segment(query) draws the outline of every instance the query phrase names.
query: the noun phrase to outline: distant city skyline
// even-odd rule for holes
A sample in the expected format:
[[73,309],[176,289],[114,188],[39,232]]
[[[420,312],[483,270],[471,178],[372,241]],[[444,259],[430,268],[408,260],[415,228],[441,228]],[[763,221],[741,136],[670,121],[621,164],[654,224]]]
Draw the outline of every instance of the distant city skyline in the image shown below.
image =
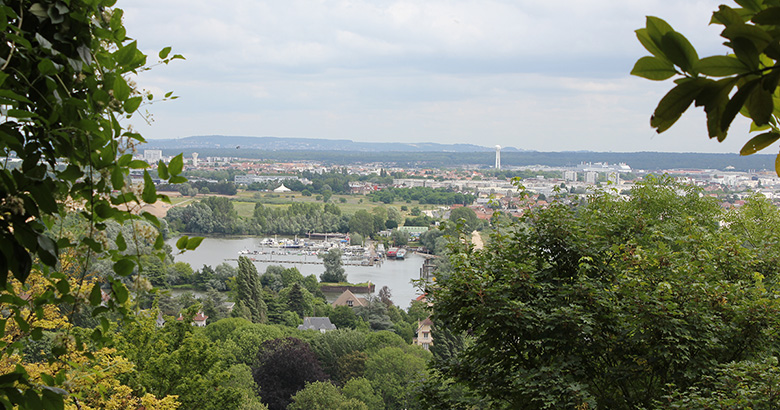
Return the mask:
[[747,120],[736,121],[725,144],[707,139],[703,112],[694,106],[670,131],[656,136],[648,121],[657,102],[672,86],[671,82],[653,82],[628,75],[636,59],[648,54],[636,39],[633,30],[644,26],[644,15],[660,16],[691,40],[701,56],[725,53],[717,26],[708,26],[712,11],[725,2],[710,0],[671,2],[661,0],[524,2],[493,0],[411,2],[407,1],[292,1],[235,0],[228,11],[223,4],[201,0],[156,2],[148,0],[119,1],[117,6],[124,9],[127,30],[154,63],[158,50],[168,45],[187,58],[142,74],[137,83],[159,97],[169,90],[181,98],[149,107],[153,119],[151,127],[139,119],[131,124],[148,139],[178,138],[196,135],[232,135],[348,139],[360,142],[400,141],[405,142],[468,143],[491,147],[497,145],[537,151],[610,151],[713,152],[736,153],[747,140]]

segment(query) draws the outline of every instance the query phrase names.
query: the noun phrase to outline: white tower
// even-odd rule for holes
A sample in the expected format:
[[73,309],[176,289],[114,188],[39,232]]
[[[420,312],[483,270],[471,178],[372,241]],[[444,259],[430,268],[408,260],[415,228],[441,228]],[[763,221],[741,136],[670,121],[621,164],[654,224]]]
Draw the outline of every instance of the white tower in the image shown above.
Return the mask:
[[197,152],[193,152],[192,155],[192,163],[193,167],[197,167],[198,165],[198,154]]
[[495,146],[496,151],[495,164],[495,169],[499,170],[501,166],[500,155],[501,147],[498,145]]

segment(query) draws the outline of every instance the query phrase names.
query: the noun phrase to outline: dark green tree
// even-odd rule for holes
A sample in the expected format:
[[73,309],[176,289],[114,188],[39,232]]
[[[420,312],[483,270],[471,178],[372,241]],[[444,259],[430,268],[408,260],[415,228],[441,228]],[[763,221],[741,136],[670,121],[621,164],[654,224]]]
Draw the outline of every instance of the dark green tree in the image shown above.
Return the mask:
[[302,318],[305,316],[306,310],[306,304],[300,283],[296,282],[292,286],[287,296],[287,304],[288,310],[292,311],[296,313]]
[[249,309],[251,316],[251,320],[256,323],[263,323],[267,322],[267,307],[263,299],[262,289],[257,271],[251,260],[241,255],[238,260],[238,273],[236,279],[236,283],[237,303],[241,301],[241,304]]

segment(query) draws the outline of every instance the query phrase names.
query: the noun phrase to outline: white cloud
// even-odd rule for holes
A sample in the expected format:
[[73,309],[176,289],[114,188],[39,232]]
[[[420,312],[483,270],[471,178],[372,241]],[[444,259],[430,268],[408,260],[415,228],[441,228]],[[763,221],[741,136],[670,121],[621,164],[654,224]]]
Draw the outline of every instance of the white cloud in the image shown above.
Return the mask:
[[628,77],[634,60],[646,54],[632,32],[644,24],[644,15],[660,15],[697,45],[702,55],[722,52],[717,27],[707,26],[711,13],[721,1],[613,0],[534,2],[495,0],[364,1],[360,0],[283,1],[235,0],[228,4],[203,0],[129,0],[118,5],[125,8],[128,31],[149,54],[167,45],[188,58],[144,74],[139,83],[155,90],[174,90],[181,99],[154,107],[156,122],[153,127],[139,126],[151,138],[205,134],[265,135],[410,141],[465,142],[543,150],[683,150],[735,152],[734,144],[707,144],[703,117],[685,118],[666,135],[654,136],[648,122],[655,104],[672,85]]

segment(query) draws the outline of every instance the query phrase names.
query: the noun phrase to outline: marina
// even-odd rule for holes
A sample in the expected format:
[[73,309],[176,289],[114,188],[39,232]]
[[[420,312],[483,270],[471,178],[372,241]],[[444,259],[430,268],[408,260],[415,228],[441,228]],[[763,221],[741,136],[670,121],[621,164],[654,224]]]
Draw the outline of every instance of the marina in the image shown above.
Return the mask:
[[[329,244],[321,243],[326,241],[305,240],[300,248],[282,247],[280,243],[296,242],[294,238],[232,237],[205,237],[198,249],[174,255],[175,260],[189,263],[196,271],[206,265],[214,267],[222,263],[227,263],[236,268],[238,256],[245,256],[251,259],[261,275],[269,265],[280,265],[286,268],[296,267],[305,277],[312,274],[318,277],[325,271],[322,260],[317,254],[335,246],[340,247],[344,254],[342,258],[348,281],[354,283],[363,283],[370,282],[376,285],[377,290],[385,286],[389,287],[393,295],[392,300],[400,307],[405,308],[420,294],[411,282],[419,278],[424,258],[412,252],[406,252],[404,259],[384,258],[384,248],[379,244],[364,247],[352,246],[340,240],[329,240]],[[172,238],[166,242],[175,248],[176,238]],[[310,242],[310,246],[305,246],[305,242]]]

